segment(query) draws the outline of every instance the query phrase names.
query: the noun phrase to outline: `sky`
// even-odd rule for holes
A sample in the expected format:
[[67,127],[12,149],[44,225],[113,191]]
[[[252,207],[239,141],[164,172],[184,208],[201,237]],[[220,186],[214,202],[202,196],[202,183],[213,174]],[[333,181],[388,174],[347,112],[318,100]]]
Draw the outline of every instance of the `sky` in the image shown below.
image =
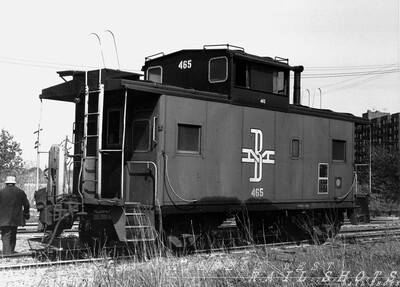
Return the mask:
[[[360,116],[369,109],[392,113],[400,112],[399,35],[399,0],[362,0],[342,1],[336,0],[224,1],[180,1],[176,0],[164,1],[75,1],[32,1],[24,0],[19,1],[2,1],[0,5],[0,80],[2,88],[0,92],[0,128],[7,130],[22,147],[24,161],[36,161],[37,155],[34,148],[39,124],[42,129],[40,136],[41,151],[48,151],[52,144],[61,143],[67,135],[71,139],[74,105],[45,100],[41,104],[39,97],[42,89],[64,82],[55,72],[65,70],[82,70],[103,67],[100,45],[93,32],[101,38],[105,67],[140,72],[145,57],[159,52],[170,53],[184,49],[200,49],[207,44],[229,44],[243,47],[247,53],[263,56],[288,58],[291,65],[303,65],[305,69],[302,75],[302,104]],[[40,155],[41,166],[46,164],[46,155]],[[117,50],[110,33],[105,30],[111,30],[115,37]]]

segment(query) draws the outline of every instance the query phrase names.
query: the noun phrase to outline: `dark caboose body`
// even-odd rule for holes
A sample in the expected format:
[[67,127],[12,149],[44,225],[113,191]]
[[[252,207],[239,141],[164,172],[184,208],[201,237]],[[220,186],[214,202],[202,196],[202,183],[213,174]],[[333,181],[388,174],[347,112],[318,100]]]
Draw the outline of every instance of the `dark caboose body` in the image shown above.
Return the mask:
[[[344,212],[352,213],[354,206],[354,182],[353,153],[355,124],[364,121],[352,115],[300,106],[300,75],[304,67],[291,67],[286,60],[254,56],[229,46],[224,49],[185,50],[167,55],[146,59],[143,69],[145,79],[141,80],[139,74],[106,69],[86,72],[68,71],[58,73],[63,77],[72,76],[72,80],[43,90],[41,98],[76,103],[74,131],[74,154],[68,156],[73,159],[73,184],[70,192],[62,182],[62,164],[57,151],[50,152],[49,183],[42,219],[48,230],[58,233],[76,219],[80,219],[80,235],[84,240],[105,236],[123,241],[154,240],[156,230],[163,231],[174,245],[180,246],[179,238],[188,234],[195,237],[220,229],[227,218],[236,217],[236,225],[243,228],[247,223],[252,235],[262,237],[286,233],[301,226],[320,233],[336,232],[342,222]],[[290,73],[294,71],[294,87],[292,104],[289,91]],[[146,213],[149,219],[145,224],[139,218]]]

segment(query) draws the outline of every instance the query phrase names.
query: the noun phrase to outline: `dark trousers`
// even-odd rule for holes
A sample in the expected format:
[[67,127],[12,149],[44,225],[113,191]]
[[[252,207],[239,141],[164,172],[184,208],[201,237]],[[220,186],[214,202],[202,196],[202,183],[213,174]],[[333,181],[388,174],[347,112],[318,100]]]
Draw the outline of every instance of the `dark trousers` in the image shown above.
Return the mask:
[[17,226],[2,226],[1,229],[2,240],[3,246],[3,255],[8,255],[14,253],[15,248],[16,244]]

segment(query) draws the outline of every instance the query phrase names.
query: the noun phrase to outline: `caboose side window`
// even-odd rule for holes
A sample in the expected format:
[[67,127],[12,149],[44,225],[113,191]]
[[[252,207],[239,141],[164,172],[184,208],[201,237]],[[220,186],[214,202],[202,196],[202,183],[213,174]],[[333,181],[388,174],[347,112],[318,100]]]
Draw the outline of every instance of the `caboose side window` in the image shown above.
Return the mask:
[[250,85],[250,89],[265,92],[272,92],[273,90],[273,83],[272,70],[268,70],[264,67],[260,65],[252,65],[250,68]]
[[345,162],[346,160],[346,141],[338,140],[332,140],[332,160],[338,162]]
[[201,126],[182,124],[178,124],[178,131],[177,148],[178,152],[184,153],[199,154],[200,154],[201,148]]
[[282,71],[274,71],[273,74],[273,93],[284,94],[285,94],[285,87],[284,76],[284,72]]
[[251,63],[247,63],[244,61],[238,60],[235,64],[235,84],[236,86],[258,91],[286,95],[286,89],[285,72],[283,71],[277,70],[269,66]]
[[318,166],[318,194],[327,194],[328,192],[328,181],[329,169],[329,165],[325,163],[319,163]]
[[147,77],[146,77],[148,81],[150,81],[158,83],[162,83],[162,68],[161,66],[157,66],[155,67],[149,67],[147,70]]
[[217,83],[226,81],[228,76],[228,61],[226,57],[218,57],[210,59],[209,64],[209,72],[208,74],[210,83]]
[[134,152],[145,152],[149,151],[150,147],[150,124],[149,120],[142,119],[140,120],[134,120],[133,125],[133,148]]
[[117,146],[121,145],[122,141],[122,110],[119,108],[115,109],[112,109],[108,110],[107,117],[107,145],[110,146]]
[[235,67],[235,84],[236,86],[248,88],[248,80],[247,66],[245,62],[241,61],[237,61]]
[[299,159],[300,157],[300,140],[295,138],[294,137],[291,141],[291,155],[292,159]]

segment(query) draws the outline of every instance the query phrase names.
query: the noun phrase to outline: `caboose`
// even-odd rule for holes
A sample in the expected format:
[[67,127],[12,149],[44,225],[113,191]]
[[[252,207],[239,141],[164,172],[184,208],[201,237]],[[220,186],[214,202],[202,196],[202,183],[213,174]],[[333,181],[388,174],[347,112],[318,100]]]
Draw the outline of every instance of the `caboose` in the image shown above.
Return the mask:
[[[66,71],[58,72],[65,82],[43,90],[39,98],[67,102],[75,106],[75,119],[71,141],[74,146],[73,154],[56,145],[51,148],[49,156],[48,186],[41,200],[41,220],[53,238],[78,219],[81,239],[88,242],[92,239],[114,239],[124,242],[151,241],[163,233],[167,241],[177,247],[181,247],[189,236],[192,244],[199,238],[232,226],[240,230],[249,230],[253,239],[284,236],[299,228],[319,234],[337,233],[344,218],[344,212],[350,217],[354,209],[354,131],[356,123],[363,123],[363,119],[352,115],[302,106],[300,100],[300,86],[302,66],[290,66],[288,59],[256,56],[245,52],[241,47],[227,46],[205,46],[201,49],[182,50],[171,54],[158,54],[146,58],[142,68],[143,74],[107,69],[88,71]],[[293,74],[293,93],[289,91]]]

